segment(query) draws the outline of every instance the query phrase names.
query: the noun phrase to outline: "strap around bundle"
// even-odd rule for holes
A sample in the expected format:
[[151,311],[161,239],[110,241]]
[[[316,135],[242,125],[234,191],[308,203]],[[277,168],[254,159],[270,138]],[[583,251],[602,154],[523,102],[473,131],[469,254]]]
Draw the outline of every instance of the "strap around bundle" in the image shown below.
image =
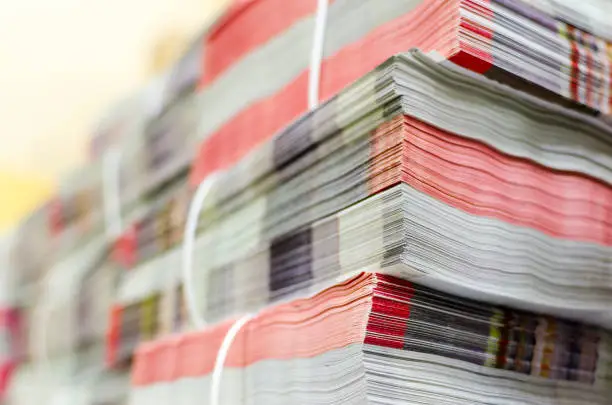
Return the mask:
[[[218,177],[218,173],[213,173],[200,183],[191,202],[185,228],[183,246],[183,283],[188,312],[192,324],[198,329],[205,327],[207,322],[200,312],[197,306],[197,299],[193,286],[193,250],[198,223],[199,215],[205,201]],[[319,106],[319,98],[320,80],[326,27],[327,23],[328,0],[318,0],[317,11],[310,62],[308,93],[308,105],[311,110]],[[223,368],[232,344],[240,330],[258,314],[246,314],[233,323],[223,340],[217,355],[212,375],[210,397],[209,396],[210,405],[219,405],[220,390]]]
[[120,182],[121,151],[115,147],[107,151],[104,155],[102,172],[103,178],[103,203],[107,238],[113,240],[121,234],[123,227],[121,215]]

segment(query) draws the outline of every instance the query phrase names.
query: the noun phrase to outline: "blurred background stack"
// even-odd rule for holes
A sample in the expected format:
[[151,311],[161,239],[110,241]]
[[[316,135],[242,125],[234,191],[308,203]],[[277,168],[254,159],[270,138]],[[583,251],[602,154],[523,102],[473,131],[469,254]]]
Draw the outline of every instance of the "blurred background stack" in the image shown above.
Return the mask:
[[[119,168],[121,156],[130,164],[121,165],[123,190],[137,182],[140,189],[121,195],[125,221],[148,213],[147,201],[139,196],[154,191],[161,178],[176,175],[175,167],[160,173],[147,169],[163,158],[147,154],[145,132],[148,126],[162,128],[168,116],[186,114],[186,108],[167,108],[172,104],[189,105],[189,99],[182,94],[190,84],[171,79],[175,65],[205,27],[229,1],[219,0],[196,1],[161,1],[59,2],[30,1],[3,6],[0,26],[5,37],[0,54],[4,67],[0,76],[4,91],[0,105],[3,117],[2,153],[0,157],[0,218],[2,278],[1,287],[2,360],[0,378],[3,403],[43,403],[81,395],[88,404],[123,403],[129,385],[128,370],[113,370],[105,365],[107,324],[121,272],[110,259],[114,242],[113,232],[127,224],[120,220],[109,224],[109,212],[113,213],[113,202],[103,203],[104,182],[114,182],[113,167]],[[182,152],[187,150],[188,142],[178,142]],[[167,100],[180,99],[177,103],[163,102]]]
[[[165,5],[160,1],[134,8],[133,20],[157,9],[159,18],[143,19],[142,33],[165,33],[150,40],[144,68],[119,87],[112,72],[101,73],[122,97],[90,128],[86,159],[66,150],[37,145],[31,166],[54,161],[60,180],[37,189],[46,199],[2,236],[0,309],[3,350],[0,378],[1,400],[8,404],[95,404],[208,403],[214,361],[232,324],[247,314],[250,320],[229,353],[221,403],[489,403],[612,404],[612,271],[609,265],[612,199],[612,6],[604,0],[581,3],[568,0],[329,0],[253,0]],[[192,283],[183,284],[181,272],[190,204],[203,183],[211,192],[195,215]],[[213,324],[194,322],[194,310]],[[316,32],[323,33],[318,61]],[[120,59],[121,53],[110,49],[106,57]],[[275,375],[271,380],[257,380],[260,373]],[[116,96],[109,88],[100,103]],[[64,144],[45,132],[56,148]]]

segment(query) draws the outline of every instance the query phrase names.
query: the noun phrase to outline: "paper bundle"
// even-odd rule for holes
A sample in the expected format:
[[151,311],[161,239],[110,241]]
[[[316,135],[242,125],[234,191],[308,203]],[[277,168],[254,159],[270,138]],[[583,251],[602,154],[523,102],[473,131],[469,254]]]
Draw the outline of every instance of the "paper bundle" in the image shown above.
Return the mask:
[[[68,251],[103,229],[102,199],[118,198],[121,216],[128,218],[145,197],[186,169],[196,139],[203,140],[191,178],[194,185],[213,171],[227,168],[306,111],[307,80],[317,4],[314,0],[294,3],[276,0],[260,0],[238,3],[211,28],[195,41],[176,67],[125,107],[133,114],[112,113],[101,125],[101,132],[126,133],[116,149],[121,150],[116,170],[100,162],[86,180],[66,183],[70,187],[45,209],[53,235],[74,229],[62,244]],[[610,113],[610,52],[608,23],[586,6],[572,14],[573,1],[463,0],[404,0],[374,1],[339,0],[330,2],[323,52],[320,99],[328,99],[393,54],[417,47],[425,51],[435,50],[443,57],[476,72],[594,115]],[[109,193],[104,183],[118,173],[119,191]],[[96,148],[96,156],[104,156],[109,149],[102,140]],[[53,246],[35,254],[43,256],[58,245],[50,241]],[[199,80],[199,90],[194,96],[195,83]],[[600,0],[596,6],[606,7]]]
[[[362,274],[308,298],[267,308],[258,314],[241,329],[230,347],[222,376],[220,404],[364,404],[368,403],[421,404],[609,404],[611,391],[611,341],[609,333],[597,328],[489,305],[448,295],[399,279],[378,274]],[[224,322],[197,332],[144,345],[137,352],[133,369],[131,405],[167,403],[195,404],[207,401],[211,387],[211,375],[219,349],[232,322]]]
[[[368,1],[338,0],[330,3],[321,69],[320,98],[325,101],[394,54],[417,47],[426,52],[435,50],[443,57],[471,70],[538,96],[595,115],[610,113],[610,44],[602,38],[596,37],[516,0],[482,0]],[[265,141],[307,111],[309,62],[315,18],[313,1],[293,5],[275,0],[263,0],[255,2],[244,2],[237,12],[229,14],[207,38],[204,53],[204,69],[200,97],[203,105],[200,134],[203,140],[192,176],[195,185],[213,171],[230,167],[255,146]],[[260,24],[264,11],[275,20],[270,26]]]
[[[265,303],[271,295],[343,273],[379,265],[442,289],[466,289],[504,303],[555,312],[584,311],[597,318],[608,316],[610,273],[607,263],[610,230],[608,218],[611,171],[610,130],[599,122],[514,91],[490,81],[466,74],[465,70],[432,60],[418,51],[391,60],[291,126],[222,175],[203,208],[200,220],[201,231],[195,250],[195,272],[203,277],[201,295],[210,300],[250,299]],[[248,310],[253,302],[238,305],[237,311]]]
[[[539,100],[415,51],[391,59],[316,110],[301,118],[219,177],[202,210],[194,255],[195,288],[199,307],[210,321],[262,308],[272,302],[314,291],[366,268],[412,280],[443,291],[506,305],[610,326],[609,224],[610,130],[598,120]],[[174,289],[182,263],[178,247],[142,263],[118,290],[121,303],[112,316],[114,328],[109,344],[114,353],[128,353],[140,341],[151,339],[155,332],[141,330],[151,316],[150,302],[159,303],[164,292]],[[160,304],[154,325],[160,325]],[[181,313],[176,305],[170,312]]]
[[[43,339],[59,384],[92,391],[76,377],[94,366],[128,368],[136,345],[184,328],[186,320],[182,294],[194,290],[197,308],[208,320],[221,322],[241,314],[261,311],[238,339],[223,383],[245,390],[223,389],[228,403],[396,403],[610,403],[609,336],[597,327],[611,327],[612,275],[610,269],[612,179],[611,100],[612,29],[605,17],[609,5],[601,0],[577,6],[575,0],[330,0],[323,45],[320,82],[310,82],[318,1],[257,0],[236,2],[214,25],[197,38],[176,66],[103,122],[92,147],[95,162],[63,182],[56,197],[30,217],[18,234],[15,255],[18,262],[20,301],[27,303],[26,317],[32,318],[50,302],[56,302],[45,321],[57,327]],[[197,334],[143,347],[135,365],[136,402],[194,401],[204,396],[219,342],[230,326],[227,322]],[[217,180],[200,213],[195,252],[194,285],[180,284],[181,244],[188,203],[197,184],[214,175]],[[278,307],[268,307],[332,287],[313,299]],[[306,95],[314,88],[323,104],[312,112]],[[337,284],[364,271],[376,272]]]
[[[315,23],[316,1],[310,0],[297,3],[274,0],[239,2],[190,46],[189,51],[172,70],[124,108],[134,113],[127,115],[116,112],[104,121],[100,132],[125,133],[116,149],[120,151],[115,163],[100,163],[83,186],[71,186],[47,209],[53,234],[77,227],[63,244],[70,250],[95,233],[104,231],[101,200],[118,199],[123,222],[131,223],[130,216],[146,196],[155,196],[159,188],[186,170],[197,138],[203,140],[191,179],[194,185],[213,171],[227,168],[306,111],[309,61]],[[417,47],[425,51],[435,50],[443,57],[478,73],[594,115],[610,113],[610,55],[605,22],[597,19],[587,10],[571,19],[563,2],[493,0],[489,1],[393,0],[382,2],[374,1],[339,0],[330,2],[323,52],[320,99],[328,99],[393,54]],[[119,183],[118,191],[107,189],[108,177]],[[96,155],[103,156],[110,148],[98,145]],[[87,220],[72,227],[80,212]],[[199,79],[198,93],[192,93]],[[602,38],[592,35],[584,30],[591,30]]]
[[54,198],[35,212],[30,221],[31,226],[23,226],[17,236],[16,261],[20,266],[29,267],[28,262],[47,263],[61,260],[83,247],[85,243],[105,233],[111,240],[151,211],[150,205],[168,192],[163,189],[179,177],[184,179],[189,162],[193,159],[199,106],[194,95],[195,85],[200,76],[201,38],[192,45],[190,50],[166,76],[155,81],[139,94],[125,101],[118,107],[101,123],[91,146],[94,160],[62,181]]

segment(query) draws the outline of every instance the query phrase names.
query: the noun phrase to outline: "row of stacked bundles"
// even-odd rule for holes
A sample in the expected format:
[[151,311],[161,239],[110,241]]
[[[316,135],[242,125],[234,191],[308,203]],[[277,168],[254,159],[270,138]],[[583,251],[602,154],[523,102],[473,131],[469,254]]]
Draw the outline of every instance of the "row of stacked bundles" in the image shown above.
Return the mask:
[[[228,370],[220,403],[390,403],[492,403],[611,403],[611,335],[604,329],[612,324],[608,247],[609,183],[610,129],[601,122],[473,75],[461,68],[415,51],[393,58],[293,124],[220,175],[202,209],[200,231],[194,252],[197,306],[206,319],[221,323],[185,336],[173,336],[141,346],[133,370],[134,404],[147,403],[188,392],[188,401],[208,396],[212,369],[222,341],[233,321],[242,314],[252,314],[228,354]],[[309,299],[275,303],[325,290]],[[345,280],[366,270],[374,273],[360,275],[348,284]]]
[[[397,404],[612,404],[612,271],[608,259],[612,242],[612,35],[612,6],[604,0],[581,4],[568,0],[252,0],[236,2],[197,38],[173,69],[105,119],[92,145],[93,163],[62,186],[57,197],[33,214],[18,231],[13,251],[21,302],[30,334],[29,358],[14,378],[9,403],[34,404],[51,397],[61,403],[142,405],[215,401],[222,404]],[[124,383],[129,373],[132,381],[129,396]],[[32,383],[44,388],[32,394]]]
[[[12,269],[17,275],[15,283],[15,306],[20,309],[21,321],[25,325],[21,345],[25,347],[25,359],[13,375],[6,402],[12,404],[40,403],[50,401],[103,405],[125,404],[129,386],[129,368],[113,366],[109,358],[107,343],[111,316],[118,299],[118,291],[127,273],[121,254],[121,235],[134,229],[134,224],[147,222],[170,199],[177,199],[173,192],[186,183],[187,168],[193,156],[197,119],[194,91],[199,75],[192,66],[199,66],[200,41],[195,41],[175,66],[140,92],[119,104],[100,123],[91,142],[91,162],[63,181],[55,197],[33,212],[15,232],[12,245]],[[119,363],[129,365],[131,353],[126,353]],[[176,141],[169,150],[168,138]],[[166,146],[158,147],[161,138]]]

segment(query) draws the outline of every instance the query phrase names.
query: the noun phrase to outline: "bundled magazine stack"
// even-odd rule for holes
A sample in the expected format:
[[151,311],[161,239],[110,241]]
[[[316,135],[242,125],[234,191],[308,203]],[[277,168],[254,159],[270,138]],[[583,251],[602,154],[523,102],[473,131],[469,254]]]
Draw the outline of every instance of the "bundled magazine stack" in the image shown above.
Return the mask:
[[33,214],[16,232],[12,254],[17,302],[29,331],[28,355],[10,382],[8,404],[39,403],[50,398],[59,403],[100,404],[345,404],[612,404],[612,269],[609,262],[612,244],[612,23],[604,17],[612,8],[605,0],[581,4],[568,0],[303,0],[238,0],[199,35],[172,70],[111,112],[101,123],[92,144],[92,163],[64,182],[54,199]]

